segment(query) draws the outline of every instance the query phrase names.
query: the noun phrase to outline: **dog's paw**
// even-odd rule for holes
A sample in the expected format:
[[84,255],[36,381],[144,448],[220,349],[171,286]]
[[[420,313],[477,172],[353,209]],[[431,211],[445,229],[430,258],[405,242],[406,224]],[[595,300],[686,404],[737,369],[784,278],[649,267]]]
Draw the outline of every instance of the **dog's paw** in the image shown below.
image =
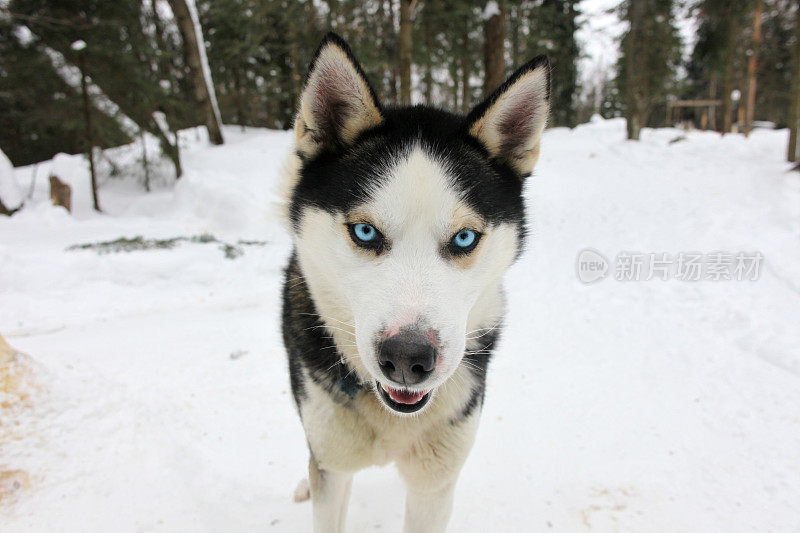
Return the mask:
[[293,501],[296,503],[304,502],[310,499],[310,488],[309,483],[307,478],[303,478],[298,484],[293,494]]

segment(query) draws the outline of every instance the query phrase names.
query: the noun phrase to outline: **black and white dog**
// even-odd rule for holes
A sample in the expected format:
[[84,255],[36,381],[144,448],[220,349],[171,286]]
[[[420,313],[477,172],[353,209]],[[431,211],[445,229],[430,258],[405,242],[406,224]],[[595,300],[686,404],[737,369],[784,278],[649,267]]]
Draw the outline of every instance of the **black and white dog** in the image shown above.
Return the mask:
[[405,532],[444,531],[451,512],[454,486],[474,440],[484,396],[487,366],[503,317],[502,275],[520,253],[524,234],[523,183],[538,158],[540,138],[549,112],[549,63],[543,55],[521,67],[498,90],[465,117],[425,106],[383,107],[345,41],[331,33],[322,42],[310,66],[295,123],[296,147],[285,173],[286,214],[295,247],[286,272],[283,296],[283,335],[288,354],[292,390],[310,448],[309,482],[315,532],[343,532],[352,476],[365,467],[395,462],[407,486]]

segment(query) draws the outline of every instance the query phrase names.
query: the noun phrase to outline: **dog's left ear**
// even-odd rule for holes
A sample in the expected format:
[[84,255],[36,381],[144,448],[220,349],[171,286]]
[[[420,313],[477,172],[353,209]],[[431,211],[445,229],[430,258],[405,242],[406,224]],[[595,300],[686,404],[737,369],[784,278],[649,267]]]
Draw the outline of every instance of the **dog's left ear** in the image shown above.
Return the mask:
[[540,138],[549,114],[550,68],[548,58],[543,55],[537,57],[519,69],[499,88],[483,102],[474,108],[467,117],[468,132],[485,146],[491,157],[509,165],[523,176],[529,176],[538,158]]
[[329,33],[322,41],[311,64],[301,98],[299,111],[295,120],[295,131],[300,156],[311,157],[324,148],[335,149],[351,144],[361,132],[381,124],[383,120],[379,103],[360,65],[343,39],[334,33]]

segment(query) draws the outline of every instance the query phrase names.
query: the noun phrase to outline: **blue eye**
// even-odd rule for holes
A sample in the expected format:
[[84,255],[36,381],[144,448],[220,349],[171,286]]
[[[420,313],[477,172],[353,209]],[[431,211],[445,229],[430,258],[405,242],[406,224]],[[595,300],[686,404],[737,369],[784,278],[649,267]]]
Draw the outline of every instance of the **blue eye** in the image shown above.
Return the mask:
[[369,242],[374,240],[378,235],[377,230],[371,225],[363,223],[353,225],[353,232],[358,239],[363,242]]
[[453,237],[452,242],[457,248],[462,249],[468,249],[476,243],[478,236],[476,232],[472,230],[467,230],[465,229],[460,231]]

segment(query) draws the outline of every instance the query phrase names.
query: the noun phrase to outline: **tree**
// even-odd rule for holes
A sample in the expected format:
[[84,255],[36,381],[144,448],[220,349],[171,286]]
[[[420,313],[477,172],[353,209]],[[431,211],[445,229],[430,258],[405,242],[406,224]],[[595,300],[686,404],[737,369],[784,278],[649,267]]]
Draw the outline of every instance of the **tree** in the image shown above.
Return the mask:
[[758,51],[758,63],[756,73],[757,84],[755,116],[775,123],[777,127],[785,127],[788,123],[792,74],[792,53],[794,46],[786,46],[795,39],[794,8],[796,0],[764,0],[765,7],[762,19],[762,40]]
[[188,66],[193,80],[195,99],[198,107],[202,112],[211,142],[218,145],[224,142],[220,126],[221,121],[213,83],[207,61],[203,36],[198,14],[193,0],[168,0],[174,15],[182,37]]
[[412,48],[412,12],[415,2],[414,0],[400,0],[400,20],[398,46],[398,61],[400,84],[400,103],[408,106],[411,102],[411,70]]
[[508,3],[509,16],[506,22],[509,26],[508,37],[512,62],[514,67],[539,54],[546,53],[551,61],[551,115],[549,123],[553,125],[573,127],[577,124],[577,114],[578,102],[576,96],[579,92],[577,65],[580,50],[575,35],[578,28],[578,0],[541,0],[536,2],[530,1]]
[[80,84],[81,90],[83,112],[86,128],[86,153],[90,168],[90,173],[93,207],[95,211],[102,212],[99,204],[97,176],[94,157],[94,140],[90,99],[88,91],[88,81],[85,69],[85,56],[81,53],[85,48],[86,45],[84,41],[80,40],[75,42],[71,45],[72,49],[79,53]]
[[[36,38],[26,27],[14,24],[12,20],[0,21],[0,144],[10,160],[18,167],[51,158],[58,152],[78,153],[83,150],[84,124],[81,115],[75,111],[81,109],[81,97],[77,77],[70,77],[71,84],[56,72],[49,57],[44,53]],[[101,147],[110,147],[130,142],[130,137],[114,117],[98,113],[94,125],[97,143]]]
[[494,0],[490,0],[483,11],[485,40],[484,47],[484,73],[483,96],[487,97],[502,84],[505,78],[505,5]]
[[[183,104],[183,93],[174,94],[164,87],[158,73],[158,54],[152,38],[145,30],[151,20],[142,3],[91,1],[77,2],[66,0],[12,0],[9,10],[13,16],[25,20],[36,37],[31,45],[42,51],[52,50],[63,58],[65,66],[77,64],[79,54],[85,57],[85,71],[94,84],[119,110],[122,115],[130,118],[139,130],[147,131],[160,139],[163,153],[172,160],[178,177],[182,174],[177,148],[153,119],[155,111],[163,111],[172,123],[186,125],[193,124],[187,117]],[[80,40],[87,44],[80,52],[71,48],[72,43]]]
[[795,162],[798,157],[798,129],[800,121],[800,0],[796,0],[795,13],[795,39],[793,47],[792,66],[792,86],[790,96],[790,109],[788,122],[790,131],[787,158],[791,162]]
[[763,4],[762,0],[755,0],[755,7],[753,11],[753,26],[752,47],[748,51],[749,59],[748,57],[747,77],[748,81],[747,92],[746,111],[745,134],[748,135],[752,129],[755,111],[757,82],[756,77],[759,46],[761,45],[762,35],[761,29],[762,25]]
[[641,128],[646,125],[654,104],[665,99],[675,79],[675,73],[680,60],[680,40],[674,24],[673,7],[673,0],[629,0],[622,5],[623,18],[629,22],[629,30],[623,35],[616,83],[625,105],[625,112],[628,139],[638,140]]
[[690,84],[698,95],[721,100],[721,120],[717,122],[716,117],[712,117],[712,121],[718,130],[724,133],[730,132],[732,127],[733,105],[732,94],[736,84],[737,74],[742,71],[743,64],[742,59],[746,56],[742,34],[746,26],[745,21],[747,14],[751,8],[750,0],[743,0],[739,2],[730,2],[726,0],[701,0],[698,5],[698,15],[699,23],[697,39],[688,69]]

